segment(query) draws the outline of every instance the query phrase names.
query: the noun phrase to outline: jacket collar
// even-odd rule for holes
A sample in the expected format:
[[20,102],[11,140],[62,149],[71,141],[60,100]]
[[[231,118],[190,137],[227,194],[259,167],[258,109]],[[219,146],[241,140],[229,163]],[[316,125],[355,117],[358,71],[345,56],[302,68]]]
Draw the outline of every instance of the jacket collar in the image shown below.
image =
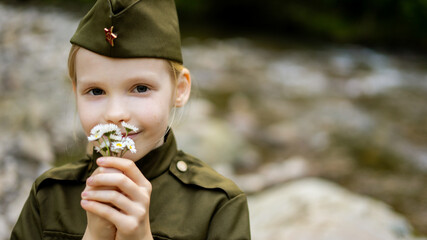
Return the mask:
[[165,143],[159,147],[153,150],[147,154],[139,160],[135,162],[136,166],[140,169],[144,176],[149,180],[151,180],[159,176],[163,173],[168,170],[172,160],[175,156],[177,152],[177,147],[174,135],[172,131],[168,131],[165,137]]

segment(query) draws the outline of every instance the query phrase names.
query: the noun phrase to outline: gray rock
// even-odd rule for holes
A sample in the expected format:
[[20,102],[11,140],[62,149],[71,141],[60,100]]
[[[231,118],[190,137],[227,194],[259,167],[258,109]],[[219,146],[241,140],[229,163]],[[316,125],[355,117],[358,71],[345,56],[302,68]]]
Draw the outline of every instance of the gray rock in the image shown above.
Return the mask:
[[245,147],[245,142],[242,136],[238,134],[230,125],[220,119],[214,118],[211,114],[212,104],[205,100],[201,99],[192,99],[191,104],[186,108],[187,113],[185,118],[175,124],[174,129],[180,148],[185,149],[185,151],[198,157],[210,164],[232,163],[237,156]]
[[291,182],[249,197],[249,203],[253,240],[269,239],[316,240],[393,240],[404,239],[408,240],[417,239],[411,235],[412,229],[408,222],[384,203],[365,197],[354,194],[333,183],[324,180],[313,178],[308,178]]
[[9,239],[10,235],[9,224],[7,224],[7,223],[3,216],[0,215],[0,239]]
[[46,131],[35,131],[33,132],[21,132],[21,134],[17,136],[17,143],[16,150],[20,156],[24,157],[25,159],[29,159],[34,160],[38,162],[52,164],[54,159],[52,143],[51,139]]
[[19,192],[16,193],[15,197],[12,202],[8,205],[8,209],[6,210],[5,217],[7,217],[7,221],[9,225],[10,226],[14,226],[15,223],[18,218],[22,208],[29,195],[33,180],[32,178],[28,178],[23,180],[22,180],[20,185],[19,188]]
[[240,175],[229,175],[230,178],[233,179],[240,188],[247,193],[255,193],[265,189],[272,186],[283,183],[290,180],[305,177],[310,174],[310,168],[307,160],[299,156],[295,156],[288,159],[282,161],[265,164],[258,168],[258,170],[252,173]]

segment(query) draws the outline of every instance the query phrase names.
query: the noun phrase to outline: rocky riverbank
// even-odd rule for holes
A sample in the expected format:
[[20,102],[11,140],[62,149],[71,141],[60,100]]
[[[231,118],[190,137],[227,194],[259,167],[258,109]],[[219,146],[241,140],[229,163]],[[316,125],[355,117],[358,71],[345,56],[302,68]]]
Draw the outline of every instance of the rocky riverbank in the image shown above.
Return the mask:
[[[195,90],[189,106],[179,116],[174,126],[180,148],[207,161],[223,174],[233,179],[249,194],[254,239],[346,239],[350,236],[360,239],[416,239],[414,233],[419,236],[427,234],[427,190],[424,185],[427,180],[427,107],[427,78],[426,59],[420,56],[387,54],[355,46],[275,47],[244,39],[204,39],[189,38],[183,40],[185,63],[192,72]],[[60,164],[83,154],[85,142],[76,115],[71,88],[66,75],[66,60],[69,47],[68,41],[77,25],[76,17],[54,10],[9,7],[0,5],[0,132],[0,240],[7,239],[35,178],[52,164]]]

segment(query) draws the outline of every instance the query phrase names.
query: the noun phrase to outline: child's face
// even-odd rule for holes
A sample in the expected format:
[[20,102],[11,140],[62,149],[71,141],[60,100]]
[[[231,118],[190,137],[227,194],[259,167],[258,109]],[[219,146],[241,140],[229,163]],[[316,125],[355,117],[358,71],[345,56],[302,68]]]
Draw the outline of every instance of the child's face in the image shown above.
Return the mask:
[[168,62],[164,60],[151,58],[141,58],[125,59],[109,58],[81,48],[76,57],[76,99],[79,116],[85,133],[89,136],[91,128],[100,123],[113,123],[122,128],[120,122],[124,121],[139,128],[138,133],[130,136],[135,142],[137,153],[133,154],[128,152],[123,156],[136,161],[163,143],[163,137],[167,128],[171,110],[174,103],[175,82],[170,73]]

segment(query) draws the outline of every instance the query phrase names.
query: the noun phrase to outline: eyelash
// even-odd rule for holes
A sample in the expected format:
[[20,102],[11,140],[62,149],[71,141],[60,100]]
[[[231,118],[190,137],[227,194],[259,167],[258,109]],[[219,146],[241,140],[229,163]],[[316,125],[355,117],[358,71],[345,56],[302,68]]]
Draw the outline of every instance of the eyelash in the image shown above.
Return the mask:
[[[150,88],[144,85],[138,85],[133,88],[132,92],[138,93],[144,93],[151,89]],[[101,89],[99,88],[93,88],[89,90],[88,89],[87,93],[94,96],[98,96],[106,93]],[[103,92],[99,94],[96,94],[95,95],[94,90],[99,90]],[[139,88],[143,88],[142,91],[143,92],[139,92],[137,89]],[[136,89],[136,92],[135,91]]]
[[[150,91],[150,88],[144,85],[138,85],[133,88],[132,92],[134,92],[134,90],[137,90],[137,93],[144,93],[148,91],[149,89]],[[137,89],[139,88],[137,87],[142,87],[143,88],[143,92],[139,92]]]
[[[89,94],[95,96],[101,95],[105,93],[102,89],[98,88],[92,88],[94,89],[90,89],[90,90],[86,92]],[[93,90],[94,92],[94,90],[98,90],[102,91],[102,94],[94,94]]]

